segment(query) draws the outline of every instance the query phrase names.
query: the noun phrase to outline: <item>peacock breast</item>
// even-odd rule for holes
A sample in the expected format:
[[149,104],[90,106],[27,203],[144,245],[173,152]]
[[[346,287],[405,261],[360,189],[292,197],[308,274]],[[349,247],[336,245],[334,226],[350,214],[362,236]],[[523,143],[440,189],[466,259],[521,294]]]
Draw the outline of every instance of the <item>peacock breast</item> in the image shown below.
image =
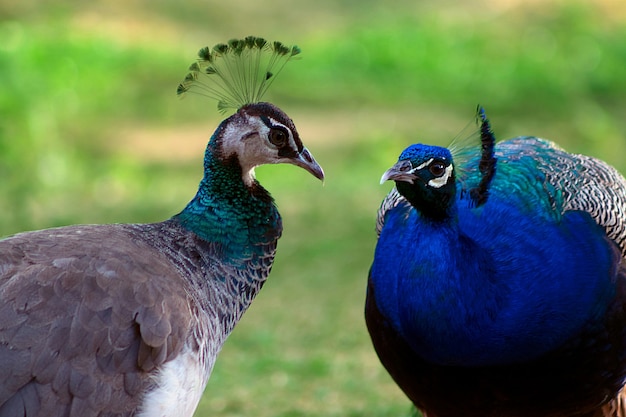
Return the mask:
[[615,296],[615,283],[621,257],[618,250],[587,212],[569,211],[556,220],[548,216],[528,216],[526,208],[493,198],[479,209],[459,209],[455,221],[444,223],[427,221],[412,209],[402,209],[388,213],[377,247],[371,277],[379,310],[417,353],[430,362],[448,365],[462,364],[476,366],[526,362],[538,357],[564,344],[582,328],[601,326],[606,312]]

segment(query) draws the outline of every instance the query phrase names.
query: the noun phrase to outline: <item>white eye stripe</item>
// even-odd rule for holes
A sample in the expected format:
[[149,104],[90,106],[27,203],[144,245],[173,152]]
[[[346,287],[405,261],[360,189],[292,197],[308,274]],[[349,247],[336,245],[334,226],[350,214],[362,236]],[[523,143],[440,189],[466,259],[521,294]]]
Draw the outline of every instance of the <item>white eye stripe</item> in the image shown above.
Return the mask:
[[[277,129],[280,128],[286,132],[287,134],[288,144],[287,146],[292,150],[297,152],[298,150],[293,133],[288,127],[279,123],[275,123],[277,124],[274,124],[273,128]],[[269,140],[269,134],[270,130],[269,128],[266,134]]]
[[279,127],[282,128],[288,132],[288,145],[291,150],[296,153],[302,150],[303,146],[300,140],[296,137],[297,135],[296,131],[287,125],[269,116],[265,119],[270,122],[271,128],[275,128]]
[[414,168],[410,171],[411,173],[417,171],[418,171],[424,168],[429,165],[433,162],[434,158],[432,158],[427,161],[423,163],[415,168]]
[[428,182],[428,185],[434,188],[440,188],[445,185],[446,185],[449,179],[452,174],[453,168],[453,167],[450,163],[445,169],[445,173],[441,176],[433,179]]

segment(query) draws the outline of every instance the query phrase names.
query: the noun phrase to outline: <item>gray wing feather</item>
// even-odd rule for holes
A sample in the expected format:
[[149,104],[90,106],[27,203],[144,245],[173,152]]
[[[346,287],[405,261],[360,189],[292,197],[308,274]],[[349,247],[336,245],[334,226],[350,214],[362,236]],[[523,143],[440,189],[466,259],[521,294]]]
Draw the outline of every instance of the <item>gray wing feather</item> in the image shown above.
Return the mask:
[[498,144],[498,151],[506,153],[508,158],[513,159],[529,156],[536,159],[539,169],[545,174],[547,182],[561,193],[562,202],[560,207],[554,207],[562,212],[570,210],[581,210],[589,213],[596,222],[606,230],[607,236],[611,239],[620,247],[622,254],[626,256],[626,180],[616,169],[604,162],[595,158],[584,155],[572,154],[566,152],[552,142],[532,137],[520,137]]
[[62,228],[17,235],[0,242],[0,365],[4,375],[0,384],[0,416],[36,416],[117,414],[124,415],[137,407],[138,394],[152,383],[146,374],[175,356],[182,348],[193,323],[184,284],[175,280],[180,274],[168,260],[151,246],[127,234],[123,229],[111,225]]
[[626,180],[612,167],[602,161],[583,155],[576,155],[578,162],[578,172],[574,173],[571,169],[564,171],[559,181],[565,193],[565,210],[582,210],[588,212],[606,231],[608,237],[618,244],[621,249],[623,255],[626,254]]
[[376,225],[376,229],[377,237],[379,237],[383,228],[385,219],[385,215],[387,211],[392,209],[400,205],[407,205],[409,204],[404,197],[400,195],[395,187],[387,194],[387,196],[383,200],[379,209],[377,213]]

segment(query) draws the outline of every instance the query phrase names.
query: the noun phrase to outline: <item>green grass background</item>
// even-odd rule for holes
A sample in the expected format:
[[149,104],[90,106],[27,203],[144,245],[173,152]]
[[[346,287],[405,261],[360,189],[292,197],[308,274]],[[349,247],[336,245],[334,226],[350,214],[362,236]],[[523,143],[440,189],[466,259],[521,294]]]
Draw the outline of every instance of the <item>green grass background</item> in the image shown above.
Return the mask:
[[201,175],[203,147],[221,118],[214,103],[193,95],[178,100],[174,90],[200,47],[252,34],[301,46],[301,59],[288,65],[267,96],[293,118],[305,143],[326,170],[327,180],[323,186],[305,172],[292,166],[268,166],[256,170],[260,181],[273,193],[283,216],[285,229],[271,278],[224,347],[196,416],[404,416],[410,414],[410,405],[379,364],[366,333],[362,314],[367,273],[375,243],[375,211],[391,184],[378,185],[379,177],[405,146],[416,141],[446,145],[472,120],[477,103],[485,106],[498,138],[529,134],[550,138],[571,151],[594,155],[626,171],[626,6],[620,0],[517,0],[423,1],[325,0],[309,1],[193,0],[178,2],[167,0],[22,1],[0,0],[0,235],[74,223],[145,222],[164,220],[181,209],[194,194]]

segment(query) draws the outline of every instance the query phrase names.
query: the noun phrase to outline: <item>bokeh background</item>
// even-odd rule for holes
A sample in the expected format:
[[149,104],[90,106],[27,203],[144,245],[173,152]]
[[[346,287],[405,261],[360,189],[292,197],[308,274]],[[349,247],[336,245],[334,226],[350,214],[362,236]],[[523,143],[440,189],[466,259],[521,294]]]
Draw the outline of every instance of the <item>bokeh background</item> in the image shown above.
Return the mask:
[[258,178],[274,195],[283,216],[285,230],[270,280],[224,347],[196,416],[404,416],[410,414],[410,405],[379,364],[368,339],[362,315],[367,274],[375,242],[375,211],[392,184],[378,185],[379,178],[408,143],[423,142],[446,145],[472,122],[477,103],[485,105],[497,138],[531,134],[552,139],[570,151],[594,155],[626,171],[626,3],[621,0],[519,0],[419,1],[331,0],[301,1],[273,0],[98,0],[86,1],[0,0],[0,237],[20,231],[78,223],[149,222],[163,220],[182,209],[195,192],[200,177],[205,143],[221,119],[214,102],[192,95],[180,100],[174,92],[200,47],[252,34],[302,47],[301,59],[288,64],[266,98],[282,107],[295,121],[303,140],[328,173],[325,185],[293,166],[270,166],[257,169]]

